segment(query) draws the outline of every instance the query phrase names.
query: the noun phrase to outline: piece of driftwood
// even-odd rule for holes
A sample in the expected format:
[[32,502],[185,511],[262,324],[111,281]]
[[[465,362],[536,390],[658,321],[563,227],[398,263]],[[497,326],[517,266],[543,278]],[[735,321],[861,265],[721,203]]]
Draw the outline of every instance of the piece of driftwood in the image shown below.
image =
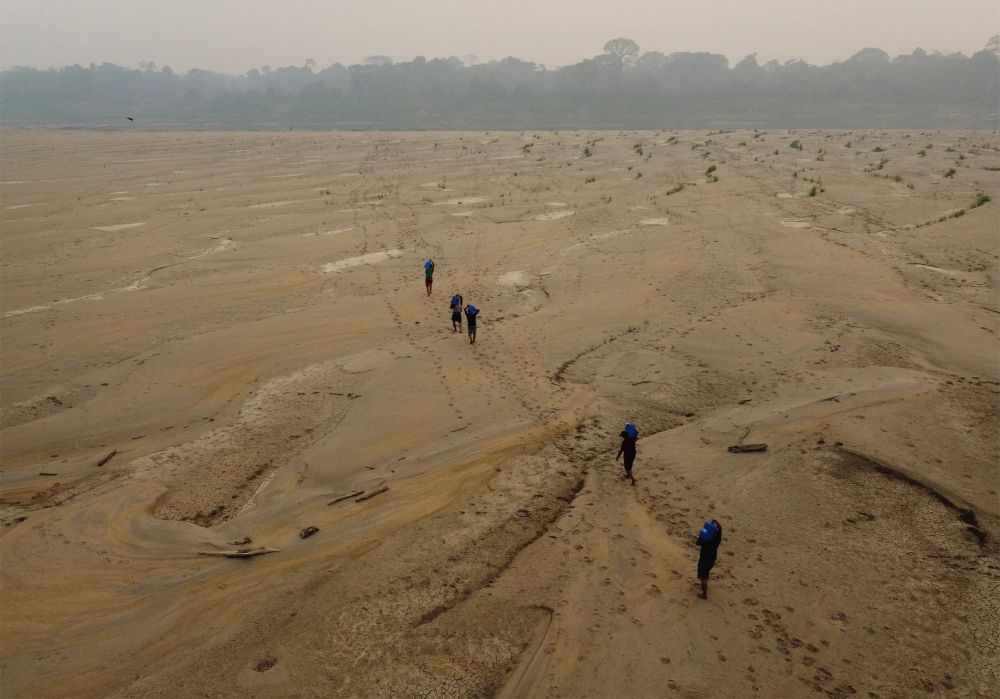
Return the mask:
[[39,476],[58,476],[58,473],[54,472],[49,472],[43,471],[38,473]]
[[255,548],[242,548],[234,550],[212,551],[200,551],[197,555],[233,558],[247,558],[270,553],[277,552],[280,550],[267,547],[257,547]]
[[738,443],[742,443],[743,441],[748,435],[751,429],[751,425],[748,425],[743,431],[740,436],[738,440]]
[[363,494],[365,492],[362,490],[357,490],[337,497],[327,503],[328,505],[332,505]]
[[361,502],[376,496],[389,490],[389,486],[382,486],[367,493],[363,494],[355,499],[355,502]]
[[759,452],[765,451],[769,445],[760,443],[758,444],[739,444],[728,447],[728,451],[732,453]]
[[116,449],[114,449],[99,461],[98,460],[97,466],[99,467],[103,466],[108,462],[118,453]]
[[319,528],[315,526],[309,526],[302,529],[299,533],[299,538],[303,539],[307,538],[313,535],[319,531]]

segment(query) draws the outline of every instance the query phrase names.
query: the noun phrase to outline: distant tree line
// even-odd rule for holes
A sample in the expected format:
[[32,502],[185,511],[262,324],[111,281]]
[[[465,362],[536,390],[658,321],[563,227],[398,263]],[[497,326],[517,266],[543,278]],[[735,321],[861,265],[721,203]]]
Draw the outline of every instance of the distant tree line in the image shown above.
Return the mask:
[[302,66],[264,67],[236,76],[195,69],[182,74],[146,61],[137,70],[106,63],[45,70],[21,67],[0,72],[0,124],[7,126],[123,126],[128,115],[142,128],[178,128],[321,129],[325,128],[452,129],[808,127],[997,128],[1000,123],[1000,38],[994,37],[974,55],[915,52],[893,58],[880,49],[868,48],[841,62],[819,67],[800,60],[759,64],[753,53],[732,66],[722,54],[641,52],[635,42],[624,37],[607,42],[601,55],[556,70],[512,57],[480,63],[474,57],[425,59],[396,63],[386,56],[373,56],[354,66],[335,64],[319,70],[310,58]]

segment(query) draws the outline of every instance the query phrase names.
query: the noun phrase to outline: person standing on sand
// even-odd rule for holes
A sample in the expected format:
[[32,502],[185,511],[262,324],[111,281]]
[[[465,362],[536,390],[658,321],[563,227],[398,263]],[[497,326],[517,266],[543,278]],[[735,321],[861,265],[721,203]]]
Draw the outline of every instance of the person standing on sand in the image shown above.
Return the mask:
[[635,486],[635,479],[632,473],[633,466],[637,451],[636,445],[638,436],[638,430],[630,422],[620,434],[622,441],[616,460],[624,455],[624,463],[625,475]]
[[432,291],[433,280],[433,276],[435,265],[432,259],[428,259],[425,263],[425,283],[427,295],[430,296]]
[[700,582],[701,590],[699,597],[706,600],[710,572],[716,561],[719,547],[722,540],[721,525],[714,519],[704,523],[700,531],[696,543],[701,548],[697,568],[697,576]]
[[453,332],[461,332],[462,316],[462,311],[463,297],[456,293],[451,299],[450,307],[452,312],[451,319],[453,326]]
[[467,327],[470,344],[475,344],[476,338],[476,330],[477,318],[479,311],[476,307],[470,304],[465,307],[465,313],[467,321]]

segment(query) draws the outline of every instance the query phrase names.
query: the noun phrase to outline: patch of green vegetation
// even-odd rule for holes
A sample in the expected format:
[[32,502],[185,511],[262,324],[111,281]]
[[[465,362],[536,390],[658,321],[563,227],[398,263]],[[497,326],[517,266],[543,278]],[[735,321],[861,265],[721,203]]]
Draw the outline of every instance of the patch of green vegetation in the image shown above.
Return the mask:
[[583,151],[583,157],[590,157],[592,156],[592,152],[590,149],[589,145],[586,145]]
[[673,187],[666,192],[666,196],[668,196],[681,192],[685,187],[684,183],[679,183]]
[[918,153],[919,157],[926,157],[926,151],[925,149],[921,149]]
[[953,178],[957,171],[953,168],[949,168],[949,169],[945,174],[944,172],[944,177],[949,178]]
[[592,183],[596,181],[596,177],[592,176],[588,176],[584,181],[585,185],[586,184]]
[[801,142],[798,140],[794,140],[790,145],[791,148],[801,151],[803,147],[802,146]]
[[973,203],[969,208],[972,209],[982,206],[991,201],[991,196],[984,194],[986,193],[978,192]]
[[712,164],[714,165],[709,166],[705,173],[706,175],[710,175],[717,170],[716,165]]

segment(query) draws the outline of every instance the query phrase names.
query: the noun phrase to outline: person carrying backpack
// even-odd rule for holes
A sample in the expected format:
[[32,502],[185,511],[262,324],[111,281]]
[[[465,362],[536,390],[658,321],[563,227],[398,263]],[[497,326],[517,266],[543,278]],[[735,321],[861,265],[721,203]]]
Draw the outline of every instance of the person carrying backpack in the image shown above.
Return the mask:
[[705,522],[700,530],[696,543],[701,548],[697,568],[697,574],[701,587],[700,598],[707,599],[707,591],[710,572],[716,561],[722,538],[721,526],[716,519]]
[[467,328],[470,344],[474,344],[476,339],[476,328],[477,318],[479,311],[476,307],[470,304],[465,307],[465,313],[467,321]]
[[624,430],[620,434],[622,441],[616,460],[620,457],[624,455],[624,463],[625,475],[635,486],[635,479],[632,473],[632,470],[637,451],[636,444],[639,433],[635,425],[631,423],[627,423]]
[[435,265],[432,259],[428,259],[425,263],[424,267],[425,269],[425,283],[427,295],[430,296],[431,294],[433,282],[433,276]]
[[450,304],[451,312],[451,320],[453,324],[453,332],[461,332],[462,318],[462,312],[463,296],[456,294],[452,296]]

